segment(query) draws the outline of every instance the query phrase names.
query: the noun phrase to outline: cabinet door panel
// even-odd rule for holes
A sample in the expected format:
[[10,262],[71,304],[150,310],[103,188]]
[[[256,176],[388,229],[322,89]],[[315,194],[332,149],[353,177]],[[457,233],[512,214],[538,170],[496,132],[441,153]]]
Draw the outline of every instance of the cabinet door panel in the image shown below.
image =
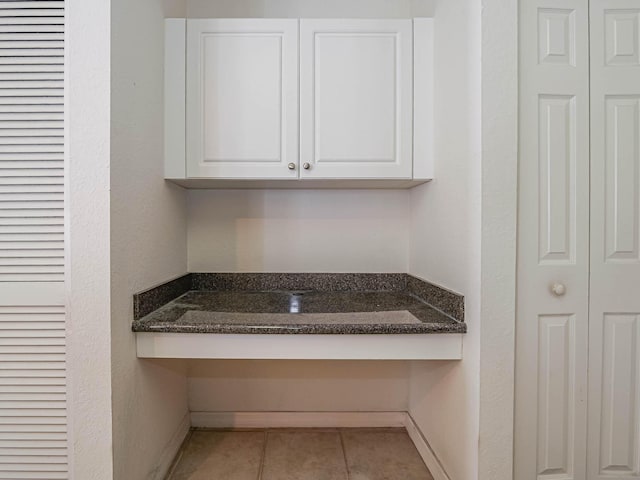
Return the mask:
[[298,37],[297,20],[248,19],[236,20],[198,20],[188,20],[187,31],[187,177],[239,178],[297,178],[297,170],[288,169],[286,164],[298,161]]
[[300,74],[301,102],[301,163],[309,163],[310,169],[302,169],[301,178],[412,178],[412,20],[300,20],[301,48],[301,70]]

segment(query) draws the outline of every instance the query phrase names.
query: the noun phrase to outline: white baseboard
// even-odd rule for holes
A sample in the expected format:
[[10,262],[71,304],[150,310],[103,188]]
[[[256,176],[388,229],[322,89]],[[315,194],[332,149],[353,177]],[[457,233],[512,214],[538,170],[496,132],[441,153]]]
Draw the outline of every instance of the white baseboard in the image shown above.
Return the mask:
[[426,465],[432,474],[435,480],[451,480],[419,428],[407,412],[191,412],[191,426],[203,428],[367,428],[404,427]]
[[165,447],[159,458],[159,462],[152,477],[153,480],[163,480],[166,478],[175,458],[178,453],[183,442],[189,432],[191,425],[189,413],[186,413],[178,427]]
[[405,413],[405,427],[409,436],[410,437],[423,460],[435,480],[451,480],[423,434],[409,413]]
[[215,428],[317,428],[390,427],[405,427],[405,412],[191,412],[191,423],[192,427]]

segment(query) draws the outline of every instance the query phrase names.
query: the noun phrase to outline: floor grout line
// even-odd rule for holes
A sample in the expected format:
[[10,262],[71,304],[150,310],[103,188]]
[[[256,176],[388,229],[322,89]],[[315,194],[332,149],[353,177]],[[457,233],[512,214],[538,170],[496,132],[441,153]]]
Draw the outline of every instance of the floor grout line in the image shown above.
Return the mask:
[[[257,445],[251,448],[252,451],[260,454],[258,469],[254,478],[257,480],[262,480],[268,477],[270,478],[274,475],[278,476],[281,472],[277,462],[270,467],[270,476],[265,477],[268,444],[271,439],[269,434],[274,433],[276,436],[281,433],[292,434],[297,432],[302,433],[310,430],[319,433],[338,433],[344,468],[342,472],[339,471],[339,465],[333,462],[339,462],[339,453],[335,452],[329,458],[335,467],[332,468],[336,474],[340,475],[344,473],[346,477],[338,477],[345,480],[352,480],[359,470],[358,465],[354,464],[354,472],[350,471],[349,457],[346,445],[347,441],[346,433],[356,432],[371,433],[379,430],[381,434],[390,433],[384,430],[393,430],[400,434],[399,429],[411,442],[411,439],[406,428],[402,429],[358,428],[329,428],[323,429],[287,428],[282,429],[266,427],[253,430],[254,434],[262,433],[263,439],[263,444],[261,448]],[[194,432],[198,430],[193,428],[187,434],[179,451],[164,480],[170,480],[174,478],[178,465],[184,461],[187,448],[193,439]],[[433,480],[433,475],[424,461],[414,443],[415,454],[416,454],[422,466],[426,468],[430,480]],[[357,443],[350,443],[351,447],[355,448],[355,462],[358,463],[359,461],[358,446],[357,436],[351,439]],[[230,433],[234,430],[217,430],[218,434]],[[413,459],[407,458],[407,465],[413,465]],[[329,440],[323,434],[324,442]],[[401,477],[396,476],[392,476],[396,480]],[[241,432],[247,432],[244,430],[238,430]],[[338,453],[338,457],[332,456]],[[257,452],[254,447],[258,447]],[[393,438],[397,438],[394,434]]]
[[344,463],[345,463],[345,468],[347,475],[347,480],[351,479],[351,474],[349,468],[344,440],[343,435],[342,429],[338,429],[342,450]]
[[265,428],[263,431],[264,441],[262,452],[260,465],[259,467],[257,480],[262,480],[265,461],[266,455],[266,451],[268,439],[268,429]]

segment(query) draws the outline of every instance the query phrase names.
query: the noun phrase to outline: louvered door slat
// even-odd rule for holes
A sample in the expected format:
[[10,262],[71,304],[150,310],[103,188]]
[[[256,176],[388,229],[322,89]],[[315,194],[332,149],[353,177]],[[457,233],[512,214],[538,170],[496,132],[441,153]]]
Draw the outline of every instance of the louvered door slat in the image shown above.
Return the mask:
[[[30,104],[16,105],[0,104],[0,113],[37,113],[54,112],[63,113],[63,105],[60,101],[59,103],[47,104]],[[1,72],[1,66],[0,69]]]
[[[62,161],[58,160],[43,161],[41,162],[28,160],[19,162],[12,162],[6,161],[0,158],[0,169],[4,171],[11,170],[22,167],[27,166],[36,170],[49,170],[52,168],[63,168]],[[18,200],[15,196],[19,193],[23,193],[22,200],[27,200],[29,199],[24,197],[31,194],[24,194],[24,192],[15,192],[17,191],[6,192],[0,189],[0,196],[4,195],[6,200]],[[43,200],[42,195],[43,192],[38,191],[34,191],[33,194],[36,197],[30,197],[36,200]],[[47,200],[61,200],[60,195],[59,195],[54,198],[51,198]],[[40,195],[39,198],[36,194]],[[11,195],[15,195],[12,198]]]
[[[20,258],[25,259],[25,265],[27,265],[26,259],[32,259],[33,262],[42,262],[46,264],[49,264],[55,261],[57,262],[61,261],[57,258],[60,253],[54,249],[39,248],[37,249],[16,249],[10,250],[6,248],[0,251],[0,258],[5,259],[15,259]],[[48,260],[42,260],[41,257],[46,257]]]
[[[0,121],[5,122],[21,122],[25,121],[38,122],[63,121],[63,111],[53,111],[49,112],[41,111],[33,111],[35,112],[28,111],[16,112],[16,111],[9,113],[0,111]],[[51,73],[48,72],[37,75],[48,75]],[[0,78],[2,75],[0,72]]]
[[64,168],[62,154],[53,152],[2,152],[0,155],[0,161],[4,166],[13,165],[12,167],[7,167],[16,169],[25,168],[31,168],[38,167],[38,165],[30,162],[58,162],[56,163],[41,163],[46,168]]
[[[19,345],[25,343],[32,345],[46,344],[65,345],[65,334],[60,328],[50,327],[50,329],[41,330],[35,333],[27,330],[7,330],[3,331],[2,339],[0,339],[0,345]],[[0,380],[0,387],[3,383]]]
[[50,8],[64,9],[64,1],[60,0],[45,0],[41,1],[21,0],[2,0],[7,9],[52,9]]
[[[25,165],[25,168],[7,169],[3,169],[2,173],[3,177],[17,177],[21,178],[38,177],[57,177],[61,183],[63,180],[63,170],[61,169],[45,168],[47,169],[39,169],[29,168],[29,165]],[[37,147],[42,148],[39,144],[32,147]]]
[[[63,232],[57,232],[56,230],[61,227],[54,225],[43,225],[39,223],[35,225],[0,225],[0,241],[8,241],[25,240],[23,241],[36,240],[38,241],[43,240],[63,240]],[[0,258],[2,258],[2,253],[0,250]]]
[[5,463],[10,463],[13,455],[22,455],[35,457],[40,456],[61,456],[66,455],[66,449],[62,447],[45,448],[41,447],[35,447],[29,449],[19,448],[0,448],[0,457],[10,457],[5,459]]
[[[31,128],[24,128],[20,129],[10,128],[4,128],[0,124],[0,135],[4,135],[7,140],[7,143],[15,143],[22,142],[56,144],[60,144],[60,136],[63,132],[63,129],[56,126],[56,128],[44,128],[36,123],[32,123]],[[20,139],[19,137],[28,137],[24,139]]]
[[[49,98],[53,97],[55,98],[64,96],[64,91],[61,85],[54,88],[41,88],[44,86],[38,84],[38,82],[31,82],[27,83],[25,82],[22,88],[0,88],[0,97],[8,101],[12,100],[18,102],[22,97],[30,98],[34,98],[44,97]],[[32,100],[30,103],[34,103]],[[45,103],[51,103],[50,101]]]
[[[22,233],[26,232],[31,233],[45,233],[50,232],[63,233],[63,227],[62,222],[57,223],[55,222],[48,222],[45,224],[40,223],[35,225],[31,225],[24,223],[28,219],[20,219],[24,222],[16,225],[6,223],[0,226],[0,233]],[[0,191],[0,197],[7,194]],[[56,195],[61,195],[62,191],[58,193],[53,193]],[[2,252],[0,252],[0,257],[2,257]],[[50,194],[45,192],[44,192],[46,194]]]
[[22,71],[23,69],[26,71],[46,71],[47,68],[54,68],[57,72],[63,65],[63,57],[50,55],[46,56],[0,56],[0,71]]
[[63,49],[55,48],[54,47],[30,49],[26,48],[4,48],[0,47],[0,53],[4,55],[8,58],[14,58],[18,59],[14,63],[20,63],[19,59],[32,57],[36,57],[40,58],[45,57],[56,57],[62,60],[64,53]]
[[47,471],[32,471],[27,468],[23,468],[23,470],[19,472],[11,471],[0,471],[0,480],[58,480],[67,478],[67,473],[64,471],[57,471],[53,470]]
[[[58,154],[62,154],[64,150],[60,145],[56,145],[50,148],[45,145],[17,145],[13,147],[5,145],[0,145],[0,158],[6,158],[8,154],[32,154],[39,153],[52,154],[56,153]],[[60,177],[60,183],[64,183],[62,177]],[[0,183],[3,183],[2,178],[0,178]]]
[[16,35],[13,34],[19,32],[4,32],[0,29],[0,41],[13,42],[28,42],[45,43],[49,41],[64,41],[64,35],[63,31],[42,32],[36,31],[24,32],[20,35],[18,40],[16,40]]
[[[45,480],[68,479],[65,318],[62,296],[54,306],[41,306],[37,289],[63,284],[64,275],[64,1],[0,0],[0,300],[0,444],[0,479],[34,479]],[[2,295],[2,288],[11,295]]]
[[9,24],[5,23],[0,25],[0,33],[4,33],[8,34],[19,33],[24,34],[33,33],[37,34],[42,33],[64,33],[64,26],[62,23],[56,24]]
[[0,265],[37,265],[46,266],[53,265],[62,265],[65,263],[55,258],[49,257],[21,258],[23,257],[0,257]]
[[[20,424],[28,422],[32,422],[41,426],[45,422],[49,422],[52,417],[57,417],[62,424],[66,421],[67,411],[63,408],[35,408],[37,409],[19,408],[10,409],[4,407],[0,412],[0,422],[4,421],[12,423],[19,422]],[[9,450],[13,451],[18,455],[28,453],[26,448],[14,448],[18,445],[0,445],[0,456]],[[57,449],[65,449],[67,445],[60,445]]]
[[[15,371],[8,369],[3,369],[0,373],[0,383],[2,384],[6,383],[11,384],[14,382],[37,382],[51,379],[54,380],[64,382],[66,375],[64,369],[60,370],[43,370],[39,371],[34,369],[29,371]],[[10,417],[4,417],[0,416],[0,424],[13,422]],[[47,328],[46,326],[42,328]],[[49,384],[45,382],[44,384]]]
[[30,35],[21,35],[19,40],[16,40],[16,35],[0,35],[0,40],[5,40],[0,43],[0,50],[9,49],[23,49],[31,53],[36,49],[49,49],[54,48],[62,52],[61,43],[63,40],[63,34],[44,35],[32,34]]
[[12,342],[7,342],[5,338],[0,341],[0,346],[3,353],[0,356],[6,353],[11,354],[65,354],[65,345],[64,341],[55,341],[60,339],[40,338],[36,338],[29,337],[20,339],[12,338]]
[[[0,346],[1,346],[8,351],[23,351],[38,352],[41,347],[46,352],[64,353],[65,341],[64,337],[48,334],[52,337],[36,337],[25,335],[18,336],[8,335],[5,337],[0,339]],[[3,391],[1,384],[0,386],[0,391]]]
[[67,428],[63,425],[57,424],[48,425],[30,424],[0,424],[0,432],[65,432]]
[[54,129],[59,136],[60,130],[63,129],[63,125],[62,120],[40,119],[17,118],[7,119],[0,117],[0,129],[2,129],[4,134],[8,134],[7,130],[14,130],[23,131],[25,135],[32,135],[34,130],[45,129]]
[[39,205],[30,205],[17,202],[12,202],[14,203],[10,206],[5,207],[0,218],[6,217],[27,218],[31,218],[33,222],[37,224],[39,218],[54,217],[58,217],[61,213],[59,210],[58,205],[52,205],[57,202],[43,202]]
[[2,9],[0,9],[0,19],[4,22],[10,22],[12,18],[28,19],[29,20],[36,18],[45,22],[55,22],[57,18],[61,21],[64,16],[64,10],[57,5],[49,5],[48,2],[42,2],[41,8],[31,8],[23,6],[29,2],[3,2]]
[[29,108],[46,108],[46,106],[50,106],[50,108],[57,107],[56,110],[62,109],[62,97],[55,96],[51,97],[29,97],[25,96],[23,97],[0,97],[0,111],[9,111],[13,108],[18,111],[25,110]]
[[[34,185],[33,183],[29,184],[29,189],[32,190],[34,195],[46,193],[56,193],[58,194],[63,193],[64,186],[56,181],[44,183]],[[0,195],[10,195],[19,193],[23,193],[24,187],[25,184],[19,184],[14,182],[0,183]],[[5,169],[2,168],[3,164],[2,160],[0,158],[0,173]],[[19,224],[24,223],[19,219],[15,219],[14,224]],[[51,162],[52,165],[57,166],[54,162]],[[38,168],[37,164],[34,168]],[[10,170],[11,168],[6,169],[6,170]],[[51,178],[50,176],[45,178]],[[11,180],[15,180],[13,177]],[[38,180],[42,180],[39,177]]]
[[[18,383],[14,383],[6,379],[0,382],[0,393],[7,393],[65,393],[66,391],[65,382],[55,381],[51,381],[51,379],[39,379],[42,380],[49,380],[46,382],[38,383],[31,380],[22,384]],[[32,427],[24,427],[31,431]],[[4,429],[0,426],[0,430]]]
[[[53,76],[48,73],[41,73],[37,76],[43,77],[49,74],[49,79],[38,78],[33,75],[22,80],[8,79],[2,78],[0,75],[0,89],[4,92],[10,92],[10,89],[14,89],[19,91],[24,89],[31,95],[32,90],[37,88],[40,89],[44,88],[61,90],[63,87],[63,78],[50,78]],[[0,48],[0,53],[5,53],[1,50]],[[58,90],[56,94],[60,93]],[[16,77],[18,74],[14,74]]]

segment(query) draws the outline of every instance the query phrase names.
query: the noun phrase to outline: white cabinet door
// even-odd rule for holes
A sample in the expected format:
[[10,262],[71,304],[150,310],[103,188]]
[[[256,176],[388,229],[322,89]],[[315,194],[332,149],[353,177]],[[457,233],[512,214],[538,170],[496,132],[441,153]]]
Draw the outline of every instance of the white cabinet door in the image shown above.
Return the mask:
[[[297,175],[298,149],[298,21],[294,19],[189,19],[187,23],[187,57],[186,64],[187,90],[186,137],[187,177],[296,179]],[[288,163],[294,163],[295,169],[288,168]]]
[[301,164],[300,179],[337,178],[412,178],[412,20],[300,20]]
[[588,0],[520,0],[520,142],[518,238],[515,457],[515,480],[541,480],[548,479],[585,480],[587,431],[586,425],[589,247],[589,102]]
[[590,0],[591,66],[591,262],[589,356],[589,479],[640,479],[640,2],[636,0]]

